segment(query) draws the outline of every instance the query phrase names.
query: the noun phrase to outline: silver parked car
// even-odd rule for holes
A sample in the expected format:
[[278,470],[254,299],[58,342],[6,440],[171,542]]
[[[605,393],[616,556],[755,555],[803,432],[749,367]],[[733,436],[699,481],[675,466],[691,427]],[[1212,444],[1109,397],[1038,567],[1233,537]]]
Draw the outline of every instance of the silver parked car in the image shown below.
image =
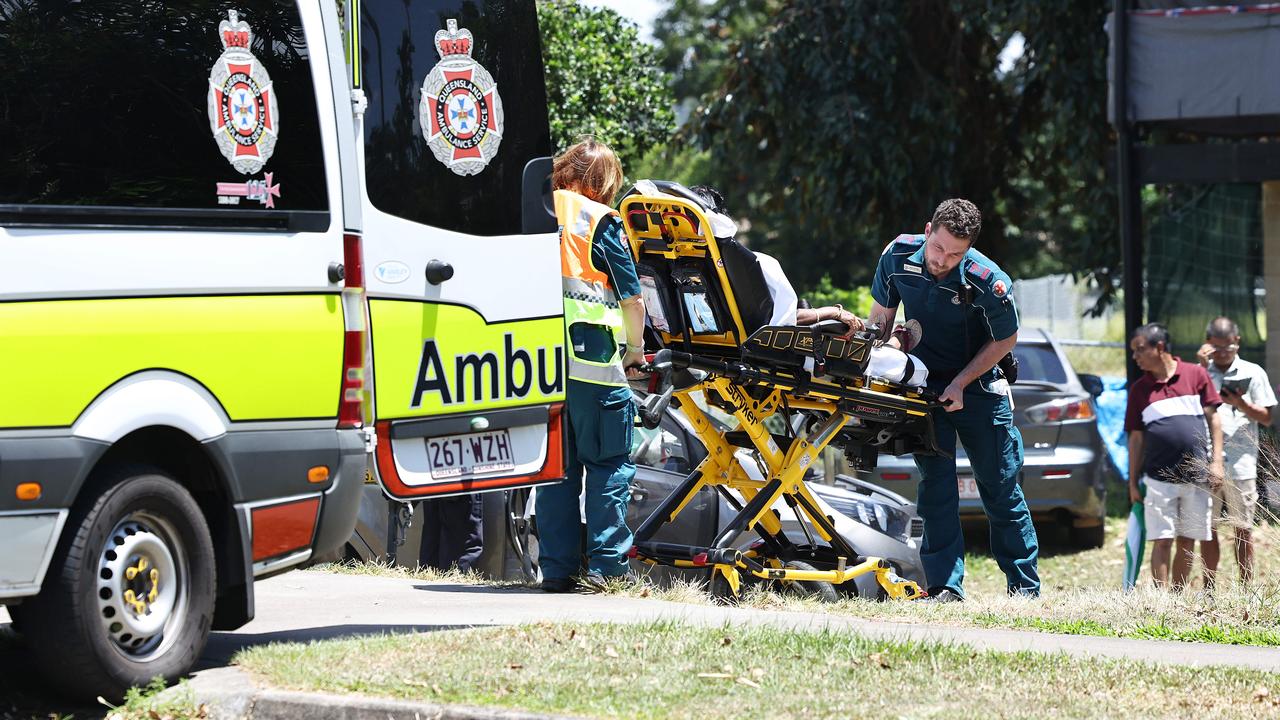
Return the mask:
[[[831,485],[812,481],[810,487],[837,529],[859,553],[888,559],[899,576],[925,585],[918,549],[923,528],[911,502],[901,496],[853,476],[833,476]],[[704,458],[706,450],[680,411],[668,407],[657,429],[635,428],[631,455],[637,466],[627,517],[629,526],[636,529]],[[536,519],[528,490],[489,493],[484,496],[484,552],[475,568],[494,578],[536,580]],[[411,567],[417,565],[422,513],[386,499],[377,485],[369,485],[363,498],[356,529],[344,551],[348,560],[383,560],[397,535],[396,525],[407,522],[402,544],[395,549],[395,563]],[[653,540],[700,546],[710,545],[722,527],[736,512],[726,499],[711,488],[704,488],[675,520],[659,530]],[[634,569],[660,582],[673,579],[705,580],[706,569],[686,570],[636,563]],[[778,507],[786,534],[796,543],[809,543],[805,528],[783,503]],[[841,589],[870,597],[880,597],[881,590],[870,573]],[[746,449],[738,454],[750,474],[756,466]],[[745,545],[757,539],[755,535],[743,533],[737,544]]]
[[[1068,528],[1073,546],[1094,548],[1103,545],[1106,479],[1112,470],[1098,426],[1094,400],[1104,389],[1098,376],[1076,373],[1062,350],[1048,332],[1037,329],[1022,329],[1014,353],[1019,362],[1019,378],[1012,388],[1015,426],[1021,431],[1026,455],[1020,483],[1035,521],[1060,523]],[[871,481],[914,501],[920,476],[911,456],[880,456],[876,469],[863,475]],[[985,520],[975,481],[962,446],[956,447],[961,517],[966,520]]]

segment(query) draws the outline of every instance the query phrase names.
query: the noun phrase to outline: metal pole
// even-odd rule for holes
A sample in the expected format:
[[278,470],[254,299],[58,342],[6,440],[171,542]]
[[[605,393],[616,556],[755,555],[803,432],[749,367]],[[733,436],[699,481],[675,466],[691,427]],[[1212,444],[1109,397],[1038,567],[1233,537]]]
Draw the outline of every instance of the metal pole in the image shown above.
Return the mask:
[[[1127,0],[1114,0],[1113,65],[1114,110],[1117,135],[1117,166],[1123,271],[1123,285],[1125,312],[1126,344],[1136,328],[1144,323],[1143,244],[1139,178],[1135,176],[1133,165],[1133,142],[1128,103],[1129,22]],[[1127,375],[1130,381],[1135,380],[1141,372],[1130,357],[1127,361]]]

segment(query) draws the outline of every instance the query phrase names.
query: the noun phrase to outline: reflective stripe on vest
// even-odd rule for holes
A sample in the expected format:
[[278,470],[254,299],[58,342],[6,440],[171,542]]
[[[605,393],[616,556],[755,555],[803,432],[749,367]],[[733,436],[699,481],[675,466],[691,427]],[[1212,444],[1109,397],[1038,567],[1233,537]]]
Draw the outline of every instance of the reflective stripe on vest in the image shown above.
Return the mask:
[[[601,221],[616,213],[613,209],[565,189],[554,192],[556,215],[561,227],[562,286],[566,332],[575,324],[597,325],[608,328],[618,346],[626,343],[625,324],[619,301],[606,273],[596,268],[591,258],[591,249]],[[599,362],[578,357],[571,341],[567,345],[568,375],[570,379],[604,385],[627,386],[627,380],[620,353],[616,352],[609,361]]]

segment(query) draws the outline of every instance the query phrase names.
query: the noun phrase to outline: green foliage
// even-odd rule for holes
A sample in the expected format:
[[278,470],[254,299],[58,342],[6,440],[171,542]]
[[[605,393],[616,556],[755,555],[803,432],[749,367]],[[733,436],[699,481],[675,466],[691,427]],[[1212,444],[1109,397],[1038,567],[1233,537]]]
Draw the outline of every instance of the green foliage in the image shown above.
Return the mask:
[[559,150],[569,146],[582,135],[590,134],[616,149],[625,169],[644,156],[649,149],[667,141],[674,128],[673,99],[667,84],[667,76],[659,67],[656,48],[640,41],[636,26],[609,9],[595,9],[580,5],[574,0],[546,0],[537,3],[545,67],[552,141]]
[[666,10],[654,20],[653,36],[659,41],[662,67],[672,75],[671,86],[678,102],[696,101],[718,88],[726,67],[733,62],[740,38],[755,37],[765,30],[770,17],[776,14],[785,4],[780,0],[671,0]]
[[844,289],[835,287],[829,275],[823,275],[817,283],[807,292],[799,292],[800,296],[806,299],[813,308],[840,304],[847,310],[862,317],[868,316],[871,309],[872,299],[869,289],[865,287],[858,287],[851,289]]
[[[682,97],[706,97],[672,146],[689,146],[711,153],[701,181],[719,185],[738,215],[750,219],[752,243],[779,256],[796,285],[813,287],[824,275],[841,288],[868,283],[882,246],[900,232],[921,232],[937,203],[948,197],[969,197],[984,211],[985,227],[977,246],[1014,275],[1065,270],[1093,276],[1108,294],[1119,257],[1113,184],[1104,176],[1110,141],[1105,115],[1107,39],[1102,24],[1111,3],[1097,0],[1058,5],[1024,0],[934,0],[916,3],[878,3],[841,0],[795,0],[776,12],[778,3],[678,0],[656,26],[654,34],[667,43],[664,59]],[[1025,38],[1025,52],[1005,73],[998,56],[1014,37]]]

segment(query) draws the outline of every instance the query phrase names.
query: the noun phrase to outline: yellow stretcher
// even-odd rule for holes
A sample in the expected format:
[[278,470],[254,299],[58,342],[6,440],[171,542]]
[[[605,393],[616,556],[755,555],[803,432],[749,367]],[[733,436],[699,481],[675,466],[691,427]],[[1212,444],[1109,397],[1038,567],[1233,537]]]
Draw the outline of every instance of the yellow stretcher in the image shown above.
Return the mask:
[[[821,510],[803,476],[828,446],[841,447],[857,469],[871,469],[879,453],[941,453],[934,441],[930,411],[939,405],[931,392],[864,375],[876,337],[871,331],[843,340],[844,326],[834,322],[809,327],[768,325],[767,287],[752,254],[734,240],[714,238],[711,224],[696,200],[664,194],[627,196],[619,205],[649,311],[652,368],[661,381],[642,407],[641,420],[654,427],[667,403],[673,403],[686,415],[709,454],[636,531],[632,556],[645,562],[685,568],[708,568],[710,594],[728,602],[738,597],[746,581],[757,580],[784,586],[823,581],[836,586],[871,572],[889,599],[913,599],[924,595],[916,583],[898,577],[888,561],[859,555]],[[708,548],[652,541],[658,530],[679,515],[703,487],[713,487],[738,511]],[[775,504],[781,500],[814,529],[820,541],[799,545],[785,536]],[[734,430],[721,430],[698,406],[695,395],[736,418]],[[765,472],[763,479],[750,478],[734,455],[739,447],[755,451]],[[738,536],[753,529],[761,539],[747,547],[736,546]],[[669,184],[663,191],[678,194],[683,188]],[[765,423],[777,415],[772,423],[780,433],[770,432]]]

